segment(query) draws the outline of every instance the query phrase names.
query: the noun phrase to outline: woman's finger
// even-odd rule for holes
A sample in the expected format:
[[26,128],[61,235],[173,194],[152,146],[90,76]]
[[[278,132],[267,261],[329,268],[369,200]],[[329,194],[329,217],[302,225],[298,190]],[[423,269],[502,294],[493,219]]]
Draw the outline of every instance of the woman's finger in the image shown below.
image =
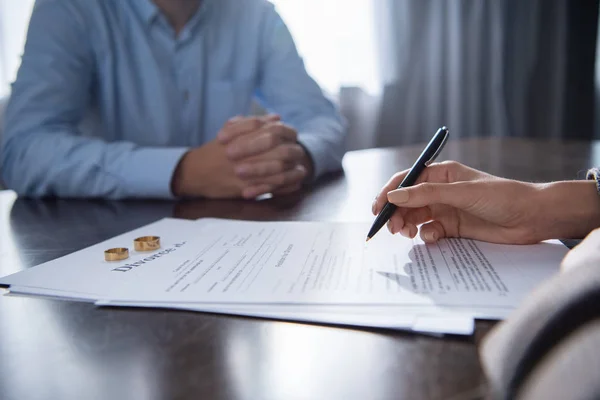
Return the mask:
[[387,197],[389,201],[400,207],[416,208],[439,204],[448,205],[463,210],[467,210],[474,204],[481,200],[482,196],[490,196],[494,193],[486,189],[489,182],[481,181],[477,182],[462,182],[446,184],[444,183],[422,183],[415,186],[400,189],[389,192]]
[[395,234],[401,231],[404,227],[406,223],[409,223],[416,226],[431,220],[431,210],[427,207],[422,208],[412,209],[400,208],[394,213],[390,219],[388,227],[391,233]]
[[401,235],[407,238],[413,239],[417,234],[418,232],[418,228],[413,224],[409,223],[405,223],[404,227],[399,231]]
[[394,175],[390,179],[384,186],[376,196],[372,205],[372,211],[374,215],[377,215],[381,210],[387,201],[387,193],[397,188],[405,177],[409,170],[405,170]]
[[432,220],[432,213],[430,207],[421,207],[423,208],[409,209],[405,209],[404,218],[405,223],[409,223],[418,226]]
[[420,232],[420,236],[422,240],[426,243],[434,243],[441,239],[446,237],[446,231],[443,225],[438,221],[433,221],[428,223],[421,226]]
[[[446,161],[439,163],[435,163],[426,168],[420,175],[415,184],[416,185],[424,183],[437,184],[444,184],[460,182],[466,182],[491,178],[491,176],[482,172],[472,169],[454,161]],[[372,205],[372,211],[375,215],[378,214],[388,200],[387,194],[392,191],[395,191],[402,182],[409,170],[405,170],[394,175],[380,191]]]

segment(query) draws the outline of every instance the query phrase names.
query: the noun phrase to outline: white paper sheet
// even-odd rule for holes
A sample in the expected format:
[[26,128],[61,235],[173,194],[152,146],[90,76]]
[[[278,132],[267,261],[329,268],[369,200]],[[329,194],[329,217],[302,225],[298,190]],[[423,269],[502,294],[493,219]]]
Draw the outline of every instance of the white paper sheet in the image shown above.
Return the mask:
[[[421,308],[385,306],[312,306],[300,305],[274,306],[265,304],[248,306],[240,305],[196,305],[171,303],[122,303],[110,301],[96,301],[95,295],[35,288],[11,286],[9,296],[25,296],[29,295],[61,300],[93,302],[100,306],[160,308],[264,318],[293,321],[400,330],[431,334],[442,334],[471,335],[474,331],[474,319],[469,315],[453,310],[434,310],[430,307]],[[494,316],[490,319],[501,319],[504,315],[488,314]]]
[[[251,312],[289,314],[292,306],[393,306],[412,308],[411,315],[421,315],[435,309],[460,311],[464,315],[488,318],[500,318],[516,306],[533,287],[556,271],[567,249],[559,243],[544,243],[532,246],[502,246],[466,240],[447,240],[435,245],[394,237],[383,231],[365,246],[363,238],[369,224],[345,224],[282,222],[265,223],[207,219],[196,222],[166,219],[84,250],[0,280],[1,284],[10,285],[13,292],[62,295],[104,300],[126,305],[147,304],[202,310],[233,309],[240,311],[239,306],[252,307]],[[161,251],[148,254],[132,254],[131,259],[118,263],[108,263],[102,260],[104,248],[126,246],[139,235],[159,235],[164,239]]]
[[[95,302],[103,292],[105,285],[118,285],[120,276],[113,274],[108,275],[99,286],[94,277],[85,280],[84,276],[90,277],[86,268],[90,268],[96,271],[103,271],[116,264],[102,262],[103,252],[107,248],[127,246],[138,236],[157,235],[174,240],[184,241],[196,231],[193,221],[170,219],[160,221],[124,234],[84,250],[75,258],[75,254],[53,261],[0,280],[2,284],[10,286],[9,296],[30,295],[63,300]],[[365,308],[355,309],[345,306],[327,310],[324,306],[295,308],[265,305],[232,307],[214,306],[197,307],[186,304],[170,304],[161,303],[160,305],[140,304],[135,306],[156,307],[274,319],[353,326],[385,328],[435,334],[440,332],[429,327],[413,329],[413,325],[422,318],[436,318],[429,315],[425,317],[420,315],[431,313],[431,309],[398,310]],[[473,319],[469,316],[454,313],[451,317],[444,313],[445,333],[464,335],[472,334],[474,327]],[[52,287],[40,287],[18,286],[15,282],[23,282]],[[203,229],[211,223],[219,223],[219,220],[202,220]],[[142,254],[132,252],[132,259],[137,260]],[[75,286],[80,290],[89,290],[88,292],[68,291]],[[73,285],[73,279],[79,284]],[[116,306],[107,301],[107,305]],[[118,280],[113,281],[110,276]]]
[[[397,313],[391,313],[387,310],[378,310],[375,305],[369,312],[345,305],[344,310],[327,310],[327,306],[295,306],[289,307],[285,310],[274,308],[267,306],[238,307],[224,306],[214,307],[201,305],[153,303],[139,303],[132,306],[139,307],[164,308],[201,312],[217,313],[294,321],[378,328],[401,330],[433,334],[444,334],[471,335],[474,331],[474,319],[470,316],[457,313],[428,314],[429,310],[419,310],[414,312],[423,312],[423,314]],[[132,304],[122,303],[111,301],[100,301],[95,304],[102,306],[122,306],[131,307]]]
[[[108,274],[104,271],[94,282],[107,284],[103,291],[106,299],[138,302],[264,304],[390,304],[419,306],[468,307],[475,311],[478,307],[515,307],[534,286],[557,271],[567,248],[557,243],[546,243],[530,246],[505,246],[451,238],[432,245],[392,236],[383,232],[368,244],[363,243],[368,224],[335,224],[323,223],[220,221],[211,220],[197,224],[198,231],[185,242],[171,244],[163,249],[161,258],[140,258],[116,265]],[[79,285],[80,279],[61,289],[73,291],[90,292]],[[117,285],[114,275],[121,276]],[[106,275],[110,275],[109,281],[105,282]]]
[[[265,304],[254,306],[242,306],[222,305],[218,306],[162,303],[122,303],[110,301],[96,301],[95,296],[87,294],[27,287],[11,286],[11,290],[6,294],[10,296],[35,296],[59,300],[91,302],[99,306],[116,307],[160,308],[219,314],[234,315],[281,320],[364,327],[389,329],[409,331],[434,335],[444,334],[463,335],[471,335],[475,329],[475,320],[469,315],[464,315],[453,310],[438,310],[439,314],[432,314],[431,308],[411,308],[403,309],[399,308],[370,306],[366,307],[341,306],[337,307],[317,306],[272,306]],[[496,315],[491,319],[498,319],[503,318]]]

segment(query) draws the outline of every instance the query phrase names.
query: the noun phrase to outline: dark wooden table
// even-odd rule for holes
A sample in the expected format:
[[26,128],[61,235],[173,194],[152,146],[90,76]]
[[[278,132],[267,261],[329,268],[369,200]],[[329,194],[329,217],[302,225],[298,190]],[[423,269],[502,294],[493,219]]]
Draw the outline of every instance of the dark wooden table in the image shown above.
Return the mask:
[[[176,311],[121,309],[99,309],[85,303],[0,296],[0,398],[5,399],[311,399],[470,399],[485,382],[477,356],[477,344],[493,324],[478,321],[476,334],[471,338],[452,337],[440,338],[383,330],[353,329]],[[123,202],[18,199],[11,191],[0,192],[0,276],[12,273],[67,254],[163,217],[199,218],[218,217],[260,220],[310,220],[371,221],[370,206],[376,192],[393,172],[409,167],[423,146],[399,149],[371,150],[349,153],[344,160],[345,174],[328,178],[310,190],[293,196],[258,202],[230,201],[196,201],[179,203],[130,201]],[[564,142],[536,142],[513,139],[482,139],[450,142],[443,155],[496,174],[527,180],[573,179],[582,176],[586,168],[594,164],[600,165],[600,143]]]

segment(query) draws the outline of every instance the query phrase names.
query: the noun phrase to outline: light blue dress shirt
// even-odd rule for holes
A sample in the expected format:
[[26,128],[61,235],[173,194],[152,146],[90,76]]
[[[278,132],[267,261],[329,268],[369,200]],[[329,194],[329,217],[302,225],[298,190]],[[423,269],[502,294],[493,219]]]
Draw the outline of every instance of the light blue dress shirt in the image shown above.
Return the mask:
[[337,110],[306,72],[289,32],[271,3],[264,0],[204,0],[198,11],[176,38],[173,28],[150,0],[38,0],[33,11],[22,62],[7,108],[1,158],[4,182],[21,195],[40,196],[125,198],[132,197],[171,198],[170,182],[175,168],[185,151],[214,139],[223,124],[232,116],[249,114],[253,97],[298,131],[300,141],[314,160],[316,176],[340,168],[343,151],[344,127]]

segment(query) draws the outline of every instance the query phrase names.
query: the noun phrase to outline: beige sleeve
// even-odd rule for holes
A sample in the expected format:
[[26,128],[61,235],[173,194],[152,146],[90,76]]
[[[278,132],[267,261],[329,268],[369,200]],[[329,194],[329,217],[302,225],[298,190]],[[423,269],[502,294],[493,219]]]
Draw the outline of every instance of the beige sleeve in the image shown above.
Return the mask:
[[562,263],[561,268],[563,272],[579,267],[596,265],[600,270],[600,227],[590,233],[583,241],[567,254]]
[[489,383],[491,398],[529,400],[544,398],[583,400],[597,397],[600,392],[600,359],[597,355],[597,349],[600,344],[600,265],[600,229],[597,229],[568,254],[562,265],[563,271],[539,286],[509,318],[496,326],[484,339],[480,347],[480,357]]

